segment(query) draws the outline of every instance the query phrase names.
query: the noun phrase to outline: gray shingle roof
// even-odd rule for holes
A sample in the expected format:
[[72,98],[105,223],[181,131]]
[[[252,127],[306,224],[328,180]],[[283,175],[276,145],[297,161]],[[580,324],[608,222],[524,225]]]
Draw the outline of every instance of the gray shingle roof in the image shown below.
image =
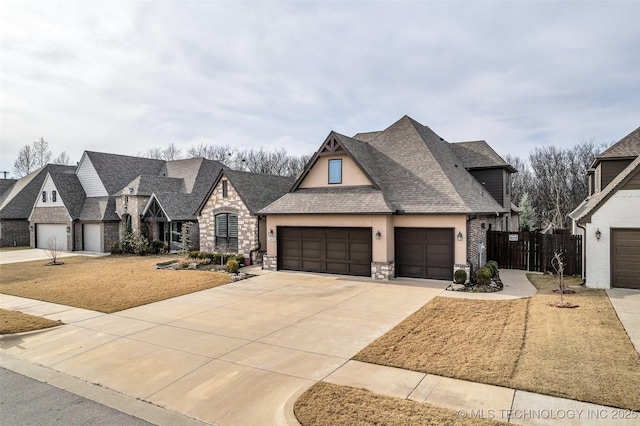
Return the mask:
[[260,212],[268,214],[272,213],[281,214],[390,214],[394,212],[386,203],[381,191],[368,186],[358,187],[335,187],[303,188],[286,194]]
[[458,142],[450,144],[453,151],[461,161],[463,166],[468,169],[481,168],[507,168],[512,172],[516,172],[516,170],[494,151],[486,141],[482,140],[480,141]]
[[85,221],[116,221],[120,220],[119,216],[115,213],[116,208],[115,197],[107,196],[103,197],[93,197],[85,198],[80,214],[79,219]]
[[61,199],[65,206],[69,214],[73,220],[79,219],[83,206],[86,195],[82,186],[76,174],[64,173],[48,173],[55,186]]
[[43,183],[48,173],[75,173],[76,166],[49,164],[21,178],[8,190],[2,194],[0,205],[0,219],[27,219],[30,215],[33,207]]
[[[505,208],[496,202],[469,173],[454,152],[452,145],[442,139],[429,128],[405,116],[382,132],[358,135],[367,142],[334,133],[346,150],[370,177],[380,193],[376,198],[371,191],[358,205],[348,204],[340,208],[340,212],[347,213],[351,205],[354,213],[382,211],[381,199],[387,211],[402,211],[406,213],[452,213],[465,214],[507,212]],[[280,214],[295,213],[296,208],[305,208],[305,212],[313,212],[305,204],[318,207],[320,213],[334,207],[323,207],[323,201],[327,202],[331,193],[342,193],[336,186],[314,193],[297,189],[261,211],[267,214]],[[307,166],[310,167],[317,157],[317,153]],[[295,196],[305,201],[294,201]],[[317,198],[317,202],[312,201],[313,196]]]
[[[184,180],[180,178],[171,178],[160,176],[141,175],[137,177],[126,186],[127,187],[132,189],[131,195],[145,195],[149,196],[155,192],[172,192],[185,193],[186,189]],[[123,190],[121,190],[113,195],[118,196],[123,194]]]
[[101,180],[108,194],[112,195],[123,189],[130,182],[140,175],[152,175],[161,176],[161,171],[165,164],[165,161],[161,160],[89,151],[85,151]]
[[185,206],[190,206],[192,203],[192,198],[191,194],[177,193],[155,193],[153,194],[170,221],[182,221],[186,220],[191,221],[196,221],[195,211],[189,207],[185,209]]
[[606,150],[601,154],[597,156],[597,160],[600,159],[626,158],[640,155],[640,127],[636,129]]
[[19,180],[16,179],[0,179],[0,205],[2,202],[2,198],[7,191]]
[[226,169],[220,172],[214,181],[206,195],[197,209],[195,214],[199,214],[224,175],[227,178],[240,197],[247,208],[252,214],[256,214],[260,210],[287,193],[295,182],[295,178],[268,174],[256,173]]

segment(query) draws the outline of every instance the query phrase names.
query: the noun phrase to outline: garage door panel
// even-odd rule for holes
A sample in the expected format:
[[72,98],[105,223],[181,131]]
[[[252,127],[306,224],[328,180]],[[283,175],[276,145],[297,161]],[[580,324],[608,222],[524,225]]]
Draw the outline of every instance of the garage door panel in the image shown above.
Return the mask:
[[87,251],[100,252],[101,250],[101,229],[100,224],[83,224],[83,249]]
[[371,228],[324,228],[302,227],[278,227],[278,256],[279,268],[282,269],[370,276],[372,255],[371,246]]
[[611,229],[611,286],[614,287],[640,289],[640,229]]
[[405,277],[439,279],[451,279],[451,273],[454,258],[453,241],[453,228],[395,228],[396,260],[396,270],[398,276]]
[[36,248],[49,249],[54,243],[57,248],[66,251],[67,249],[67,239],[66,224],[36,224]]

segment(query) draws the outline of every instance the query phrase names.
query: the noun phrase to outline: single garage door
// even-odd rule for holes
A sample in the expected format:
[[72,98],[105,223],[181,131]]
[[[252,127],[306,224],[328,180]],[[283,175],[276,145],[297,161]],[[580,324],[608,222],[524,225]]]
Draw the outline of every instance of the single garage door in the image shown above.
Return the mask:
[[88,251],[96,252],[100,252],[101,250],[100,244],[101,238],[100,224],[83,224],[83,250]]
[[406,277],[451,280],[454,261],[454,243],[453,228],[399,228],[395,227],[395,257],[396,273],[398,277]]
[[36,224],[36,248],[47,249],[51,247],[51,244],[54,244],[59,248],[65,251],[67,250],[67,238],[66,225],[62,224]]
[[611,286],[618,288],[627,288],[640,289],[640,229],[611,229],[612,242],[611,255],[612,269]]
[[371,272],[372,249],[371,244],[372,233],[371,228],[330,228],[308,227],[278,227],[278,268],[286,270],[332,273],[349,275],[370,276]]

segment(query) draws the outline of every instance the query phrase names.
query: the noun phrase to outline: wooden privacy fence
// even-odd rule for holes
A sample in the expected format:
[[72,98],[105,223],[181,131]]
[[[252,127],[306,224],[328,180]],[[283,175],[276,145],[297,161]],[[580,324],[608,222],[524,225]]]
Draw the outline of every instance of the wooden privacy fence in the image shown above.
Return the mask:
[[569,234],[568,232],[558,232],[551,234],[544,234],[537,232],[517,232],[487,231],[487,260],[494,260],[498,262],[500,268],[545,272],[555,272],[551,262],[556,251],[562,253],[565,264],[564,274],[569,275],[582,275],[582,240],[581,236]]

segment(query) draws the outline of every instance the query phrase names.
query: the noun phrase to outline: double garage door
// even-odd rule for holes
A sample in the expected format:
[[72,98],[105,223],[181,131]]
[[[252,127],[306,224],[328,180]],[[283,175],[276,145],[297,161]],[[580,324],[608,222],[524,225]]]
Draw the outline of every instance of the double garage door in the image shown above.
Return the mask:
[[611,286],[617,288],[625,288],[640,289],[640,229],[611,229],[611,262],[612,266],[611,271]]
[[371,244],[372,234],[371,228],[330,228],[308,227],[278,227],[278,269],[301,271],[331,273],[362,276],[371,276],[372,248]]
[[[364,276],[371,276],[372,246],[372,228],[289,227],[278,227],[278,269]],[[451,280],[454,258],[454,247],[453,228],[395,228],[395,254],[396,274],[400,277],[407,277]]]

